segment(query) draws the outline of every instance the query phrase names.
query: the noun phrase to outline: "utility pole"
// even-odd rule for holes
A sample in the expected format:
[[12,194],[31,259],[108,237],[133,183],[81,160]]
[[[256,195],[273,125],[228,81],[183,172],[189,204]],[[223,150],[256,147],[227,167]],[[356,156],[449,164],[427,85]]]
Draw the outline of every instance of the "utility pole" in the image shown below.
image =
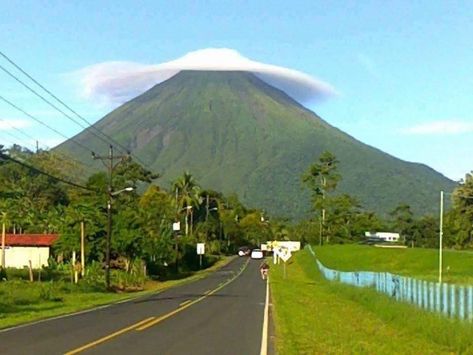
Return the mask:
[[[322,213],[321,232],[321,239],[323,235],[324,236],[325,223],[326,215],[325,204],[325,200],[326,180],[324,176],[322,176],[322,184],[323,188],[322,193],[323,204],[322,209]],[[326,236],[327,240],[326,240],[328,243],[328,235]]]
[[442,279],[443,257],[443,216],[444,198],[444,191],[440,191],[440,218],[439,239],[439,284],[442,283]]
[[[107,168],[108,172],[108,183],[107,192],[108,196],[107,211],[107,225],[106,248],[106,254],[105,277],[106,285],[107,289],[110,289],[110,258],[111,248],[112,226],[112,213],[113,181],[113,171],[116,166],[121,163],[125,159],[129,157],[129,155],[118,156],[114,156],[113,147],[111,144],[109,147],[109,152],[108,156],[98,156],[92,151],[92,155],[94,159],[100,159],[104,164]],[[114,163],[116,159],[118,162]]]
[[84,221],[81,221],[80,225],[81,227],[81,277],[83,278],[85,275],[85,234]]
[[5,245],[6,233],[5,228],[6,230],[5,222],[3,222],[2,225],[1,247],[2,247],[1,263],[1,267],[4,269],[6,265],[5,258],[5,253],[6,253],[5,249]]

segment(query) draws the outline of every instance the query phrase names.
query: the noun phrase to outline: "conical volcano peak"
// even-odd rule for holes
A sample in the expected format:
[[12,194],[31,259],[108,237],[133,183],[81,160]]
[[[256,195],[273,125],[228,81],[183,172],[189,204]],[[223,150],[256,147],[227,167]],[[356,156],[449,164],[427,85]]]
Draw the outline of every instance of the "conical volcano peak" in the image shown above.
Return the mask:
[[[401,203],[408,203],[415,212],[427,212],[429,206],[435,206],[435,197],[429,192],[435,189],[449,191],[454,183],[427,167],[402,161],[360,142],[329,124],[291,98],[284,92],[268,84],[251,71],[222,71],[182,70],[172,77],[116,109],[96,123],[96,127],[131,151],[151,169],[162,174],[161,183],[165,186],[186,171],[190,171],[204,188],[210,188],[227,194],[237,193],[248,206],[263,208],[273,215],[288,216],[302,216],[310,204],[308,194],[301,187],[301,176],[323,151],[331,151],[340,162],[340,173],[343,178],[339,186],[341,192],[356,196],[365,208],[381,212],[391,211]],[[86,129],[73,139],[96,152],[104,151],[108,147]],[[89,150],[79,151],[75,143],[68,141],[59,146],[59,150],[70,154],[77,159],[90,163]]]

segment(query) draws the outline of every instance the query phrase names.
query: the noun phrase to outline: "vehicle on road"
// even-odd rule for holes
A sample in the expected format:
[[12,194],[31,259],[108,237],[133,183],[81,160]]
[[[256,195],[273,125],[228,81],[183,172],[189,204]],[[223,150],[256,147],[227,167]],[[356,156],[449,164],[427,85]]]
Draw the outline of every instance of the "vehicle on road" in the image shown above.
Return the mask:
[[240,257],[245,256],[246,256],[250,255],[251,251],[251,249],[249,247],[245,246],[238,248],[238,254]]
[[251,257],[253,259],[263,259],[264,255],[263,256],[263,251],[259,249],[253,249],[251,252],[250,258]]

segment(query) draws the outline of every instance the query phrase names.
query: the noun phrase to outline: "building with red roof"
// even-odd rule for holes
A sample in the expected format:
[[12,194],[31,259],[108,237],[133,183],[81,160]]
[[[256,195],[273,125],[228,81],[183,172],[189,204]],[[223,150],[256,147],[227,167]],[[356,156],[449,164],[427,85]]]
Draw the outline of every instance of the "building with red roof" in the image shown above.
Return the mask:
[[[50,249],[53,244],[58,238],[58,234],[6,234],[5,239],[5,266],[10,267],[19,268],[28,267],[29,263],[31,262],[33,268],[39,268],[42,266],[47,266],[50,253]],[[2,247],[0,244],[0,251]]]

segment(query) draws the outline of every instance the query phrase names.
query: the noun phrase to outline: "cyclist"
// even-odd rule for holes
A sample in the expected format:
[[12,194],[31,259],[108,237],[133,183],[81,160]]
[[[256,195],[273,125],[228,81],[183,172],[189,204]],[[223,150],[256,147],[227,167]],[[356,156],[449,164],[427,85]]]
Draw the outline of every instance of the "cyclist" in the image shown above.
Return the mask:
[[267,277],[269,269],[269,265],[265,262],[267,261],[263,261],[260,266],[260,269],[261,277],[264,281]]

